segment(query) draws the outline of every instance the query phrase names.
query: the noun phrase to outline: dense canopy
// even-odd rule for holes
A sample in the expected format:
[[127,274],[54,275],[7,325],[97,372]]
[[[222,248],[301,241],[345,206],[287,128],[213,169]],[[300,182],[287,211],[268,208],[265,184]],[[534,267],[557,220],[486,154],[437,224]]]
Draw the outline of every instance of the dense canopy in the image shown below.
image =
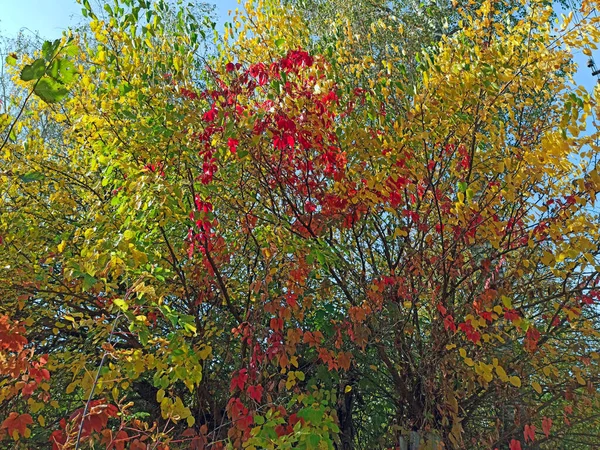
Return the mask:
[[213,449],[418,449],[588,449],[600,443],[600,258],[598,89],[578,87],[573,54],[593,55],[600,37],[599,0],[585,0],[575,14],[560,15],[561,8],[545,0],[491,0],[415,5],[411,2],[247,1],[219,34],[207,6],[144,0],[111,0],[102,9],[81,1],[87,24],[32,53],[14,51],[4,61],[14,80],[0,120],[0,448]]

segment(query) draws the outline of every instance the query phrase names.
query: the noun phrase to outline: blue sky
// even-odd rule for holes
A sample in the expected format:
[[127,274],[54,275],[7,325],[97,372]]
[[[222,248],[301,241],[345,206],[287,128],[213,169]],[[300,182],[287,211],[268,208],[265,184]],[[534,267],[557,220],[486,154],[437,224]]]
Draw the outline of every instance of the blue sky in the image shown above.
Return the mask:
[[[26,28],[46,39],[54,39],[61,36],[63,30],[82,21],[81,6],[74,0],[0,0],[0,35],[15,36],[21,28]],[[586,66],[588,58],[580,52],[574,56],[579,66],[576,82],[583,85],[588,89],[592,89],[596,81]],[[220,28],[224,22],[228,20],[228,11],[233,10],[239,6],[237,0],[211,0],[207,2],[215,4]],[[600,50],[596,50],[593,54],[597,67],[600,67]]]
[[[82,7],[73,0],[0,0],[0,34],[8,36],[15,36],[21,28],[26,28],[46,39],[54,39],[60,37],[63,31],[70,26],[80,23],[83,19],[81,12]],[[239,6],[236,0],[210,0],[206,2],[216,4],[219,26],[228,19],[228,10],[234,10]]]

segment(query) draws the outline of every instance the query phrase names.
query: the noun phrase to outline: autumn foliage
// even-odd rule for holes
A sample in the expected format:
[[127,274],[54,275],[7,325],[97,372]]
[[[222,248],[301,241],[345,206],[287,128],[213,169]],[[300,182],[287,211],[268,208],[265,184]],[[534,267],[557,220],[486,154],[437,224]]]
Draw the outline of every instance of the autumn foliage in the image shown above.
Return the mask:
[[353,23],[341,14],[329,22],[330,36],[315,36],[300,9],[269,1],[249,1],[205,54],[201,51],[212,26],[183,7],[176,9],[162,1],[119,0],[99,11],[82,1],[89,27],[45,45],[37,55],[13,55],[9,59],[24,107],[16,116],[1,115],[0,180],[0,444],[17,448],[197,449],[327,449],[398,448],[404,440],[428,449],[588,448],[600,441],[599,256],[597,94],[574,84],[573,51],[591,52],[600,38],[597,1],[584,1],[580,15],[558,18],[551,5],[541,1],[455,3],[456,27],[410,57],[397,46],[411,31],[391,15],[373,21],[367,34],[357,35]]

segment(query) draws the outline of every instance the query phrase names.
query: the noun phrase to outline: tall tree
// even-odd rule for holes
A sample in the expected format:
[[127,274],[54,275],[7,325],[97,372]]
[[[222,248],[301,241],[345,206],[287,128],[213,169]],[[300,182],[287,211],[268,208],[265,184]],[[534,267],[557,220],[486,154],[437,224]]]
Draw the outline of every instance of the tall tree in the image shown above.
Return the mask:
[[[107,6],[104,19],[84,0],[91,34],[45,43],[37,59],[20,56],[14,73],[28,93],[29,114],[11,116],[0,158],[11,170],[2,174],[0,202],[0,362],[2,418],[0,438],[31,446],[123,448],[395,448],[402,440],[426,448],[558,448],[585,448],[598,440],[598,225],[596,200],[600,179],[596,163],[598,131],[586,129],[586,118],[599,114],[594,95],[571,83],[575,69],[570,51],[600,41],[594,1],[582,5],[586,20],[555,30],[548,23],[554,9],[538,1],[524,3],[517,18],[501,1],[458,10],[457,30],[420,50],[410,71],[401,51],[368,54],[369,43],[401,31],[384,20],[371,22],[372,34],[358,35],[351,25],[324,47],[313,47],[314,35],[302,16],[274,1],[250,2],[225,30],[213,57],[197,54],[207,34],[200,19],[182,9],[174,13],[167,3],[125,0]],[[60,129],[60,134],[40,135],[40,116]]]

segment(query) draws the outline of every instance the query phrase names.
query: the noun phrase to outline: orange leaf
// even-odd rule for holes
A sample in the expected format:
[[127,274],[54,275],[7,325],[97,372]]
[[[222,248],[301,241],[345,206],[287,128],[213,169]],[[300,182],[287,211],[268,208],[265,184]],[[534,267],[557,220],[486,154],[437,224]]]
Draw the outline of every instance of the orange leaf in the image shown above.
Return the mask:
[[345,370],[349,370],[351,362],[351,358],[349,353],[347,352],[342,352],[338,354],[337,358],[337,362],[339,367]]
[[32,417],[28,414],[19,414],[15,412],[11,412],[8,418],[3,421],[0,429],[7,429],[8,434],[16,438],[20,435],[25,436],[27,430],[27,426],[33,423]]

